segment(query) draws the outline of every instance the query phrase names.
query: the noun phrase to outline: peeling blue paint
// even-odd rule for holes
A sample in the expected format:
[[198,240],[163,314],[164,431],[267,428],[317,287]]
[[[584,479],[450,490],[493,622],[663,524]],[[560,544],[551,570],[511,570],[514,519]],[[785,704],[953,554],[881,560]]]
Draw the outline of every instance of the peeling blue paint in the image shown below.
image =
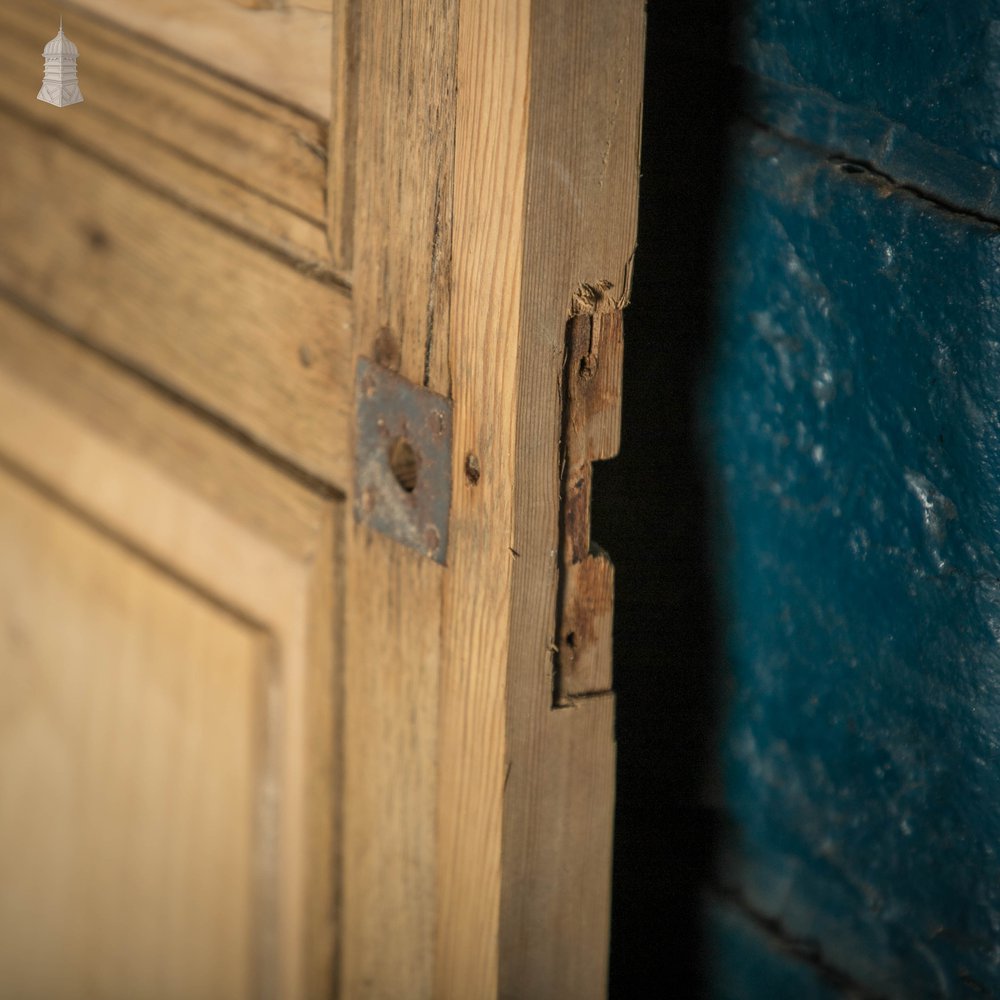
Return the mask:
[[[823,946],[824,959],[878,996],[917,998],[1000,993],[1000,376],[1000,228],[943,210],[874,176],[846,170],[775,136],[750,128],[740,137],[721,266],[720,337],[706,400],[706,430],[717,474],[719,578],[723,580],[731,690],[725,740],[726,796],[736,836],[724,875],[754,911]],[[898,45],[920,31],[890,18],[869,40],[859,26],[838,23],[848,5],[864,11],[876,4],[785,4],[758,3],[756,66],[791,77],[804,65],[824,67],[821,42],[874,60],[854,81],[826,81],[839,99],[862,101],[866,87],[884,87],[891,63],[916,87],[931,59],[943,59],[973,36],[968,20],[937,5],[910,4],[941,42],[909,68]],[[808,7],[817,20],[809,38],[781,36],[791,7]],[[747,984],[747,998],[781,996],[761,981]],[[899,94],[893,114],[918,114]],[[938,127],[932,114],[922,122],[927,133]],[[957,68],[949,87],[965,86]]]

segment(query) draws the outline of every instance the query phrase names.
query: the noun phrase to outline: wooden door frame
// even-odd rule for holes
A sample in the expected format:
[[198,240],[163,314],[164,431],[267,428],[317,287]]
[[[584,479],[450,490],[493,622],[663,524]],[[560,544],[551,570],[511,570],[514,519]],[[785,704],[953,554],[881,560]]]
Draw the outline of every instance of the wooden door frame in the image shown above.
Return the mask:
[[[109,81],[142,72],[122,109],[89,96],[87,106],[110,112],[86,118],[27,101],[3,111],[7,129],[27,140],[16,180],[20,196],[42,214],[10,213],[17,234],[44,220],[61,241],[13,240],[3,294],[130,371],[185,401],[240,434],[234,453],[258,449],[345,515],[311,569],[330,559],[342,533],[343,593],[319,595],[344,633],[326,659],[342,666],[329,725],[342,750],[330,781],[344,807],[335,822],[338,928],[327,930],[325,859],[306,847],[288,866],[310,870],[320,902],[296,919],[319,926],[325,943],[336,938],[339,994],[346,998],[599,997],[606,983],[614,784],[613,698],[610,681],[610,565],[587,547],[588,460],[607,455],[615,426],[618,320],[628,298],[635,237],[644,26],[644,0],[332,0],[332,122],[324,151],[320,117],[267,97],[98,16],[79,19],[111,102]],[[451,501],[445,566],[354,520],[353,374],[363,357],[452,400]],[[159,337],[137,337],[128,312],[97,307],[110,286],[125,288],[158,316]],[[49,1],[5,7],[0,20],[28,39],[57,11]],[[567,620],[577,621],[590,658],[586,681],[567,687]],[[202,297],[177,294],[178,275],[192,288],[221,259],[239,279]],[[92,204],[83,204],[70,187],[46,190],[45,157],[67,176],[84,172]],[[227,161],[234,176],[223,178],[188,161],[184,144]],[[18,89],[38,57],[19,46],[3,77]],[[575,376],[601,385],[600,414],[573,382]],[[580,469],[579,486],[563,478],[568,461]],[[570,526],[581,559],[566,556]],[[279,205],[288,189],[305,204]]]
[[[348,0],[334,12],[333,118],[329,142],[328,227],[331,258],[353,287],[353,359],[370,358],[453,401],[452,493],[445,567],[349,518],[346,541],[339,959],[340,994],[345,997],[599,997],[606,991],[614,782],[613,698],[608,661],[596,673],[607,682],[554,699],[560,611],[572,597],[588,602],[565,573],[563,487],[566,358],[568,323],[615,321],[627,301],[635,240],[645,12],[642,0],[423,0],[398,5]],[[594,621],[599,658],[610,659],[609,591]],[[590,372],[603,361],[590,349]]]

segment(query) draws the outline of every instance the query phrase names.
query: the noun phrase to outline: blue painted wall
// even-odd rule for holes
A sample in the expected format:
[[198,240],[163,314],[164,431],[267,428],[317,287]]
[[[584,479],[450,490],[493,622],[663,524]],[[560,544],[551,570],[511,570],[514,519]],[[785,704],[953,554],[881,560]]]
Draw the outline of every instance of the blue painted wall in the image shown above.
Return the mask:
[[715,546],[725,642],[727,710],[722,739],[729,834],[720,873],[725,899],[713,909],[713,988],[719,997],[774,998],[857,994],[904,998],[1000,996],[1000,199],[1000,4],[965,0],[755,0],[741,20],[741,61],[750,75],[748,121],[734,136],[736,153],[720,242],[717,338],[704,397],[704,430],[715,488]]
[[1000,72],[1000,4],[993,0],[747,0],[740,22],[742,62],[757,76],[795,87],[805,99],[840,102],[843,106],[880,115],[894,126],[912,130],[938,146],[961,153],[982,164],[1000,167],[1000,124],[997,83]]

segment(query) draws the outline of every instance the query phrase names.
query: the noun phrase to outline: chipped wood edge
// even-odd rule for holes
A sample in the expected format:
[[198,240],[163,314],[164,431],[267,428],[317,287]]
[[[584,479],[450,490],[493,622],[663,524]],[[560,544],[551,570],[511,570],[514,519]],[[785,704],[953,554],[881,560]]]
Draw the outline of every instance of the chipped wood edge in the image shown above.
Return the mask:
[[608,556],[593,544],[589,526],[594,462],[615,457],[620,443],[623,345],[622,311],[579,313],[568,322],[563,389],[562,481],[559,591],[557,609],[557,646],[554,675],[554,705],[567,708],[575,699],[608,692],[611,686],[614,568]]
[[[541,0],[533,5],[531,63],[531,126],[528,139],[528,204],[538,207],[527,222],[524,256],[526,291],[521,303],[522,339],[519,358],[517,467],[513,547],[520,555],[514,566],[510,658],[507,680],[507,778],[503,803],[502,901],[500,931],[500,995],[598,1000],[607,990],[615,761],[613,697],[610,691],[610,572],[603,581],[603,638],[594,648],[585,697],[569,698],[566,707],[553,706],[560,566],[560,469],[566,323],[577,314],[587,323],[610,322],[629,300],[637,221],[645,14],[643,0]],[[617,416],[604,429],[617,447]]]
[[[355,351],[453,398],[453,497],[447,565],[444,569],[354,522],[348,527],[345,776],[341,994],[346,996],[599,998],[606,993],[614,775],[613,696],[603,691],[554,710],[552,677],[559,569],[562,386],[567,321],[574,315],[614,312],[628,301],[635,235],[644,26],[643,0],[419,0],[403,13],[361,6],[357,94],[381,94],[359,118],[353,232]],[[440,47],[456,31],[455,88],[441,87]],[[438,131],[429,137],[424,116],[434,106]],[[449,128],[454,134],[454,166],[448,160]],[[402,192],[401,211],[387,205]]]

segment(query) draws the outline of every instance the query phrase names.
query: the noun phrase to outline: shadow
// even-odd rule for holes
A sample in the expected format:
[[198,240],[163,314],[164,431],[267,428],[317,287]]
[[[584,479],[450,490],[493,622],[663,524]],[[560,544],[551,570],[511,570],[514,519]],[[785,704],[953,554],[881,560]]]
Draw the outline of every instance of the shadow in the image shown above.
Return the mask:
[[632,302],[626,314],[622,446],[619,459],[596,465],[592,521],[594,539],[608,550],[616,566],[615,673],[617,700],[618,767],[610,987],[612,1000],[641,997],[700,997],[707,993],[701,897],[711,875],[720,823],[716,790],[715,734],[721,708],[718,620],[709,555],[708,477],[697,426],[698,395],[713,341],[714,266],[727,167],[729,128],[741,108],[740,80],[730,64],[730,31],[736,0],[682,0],[649,4],[639,228]]

